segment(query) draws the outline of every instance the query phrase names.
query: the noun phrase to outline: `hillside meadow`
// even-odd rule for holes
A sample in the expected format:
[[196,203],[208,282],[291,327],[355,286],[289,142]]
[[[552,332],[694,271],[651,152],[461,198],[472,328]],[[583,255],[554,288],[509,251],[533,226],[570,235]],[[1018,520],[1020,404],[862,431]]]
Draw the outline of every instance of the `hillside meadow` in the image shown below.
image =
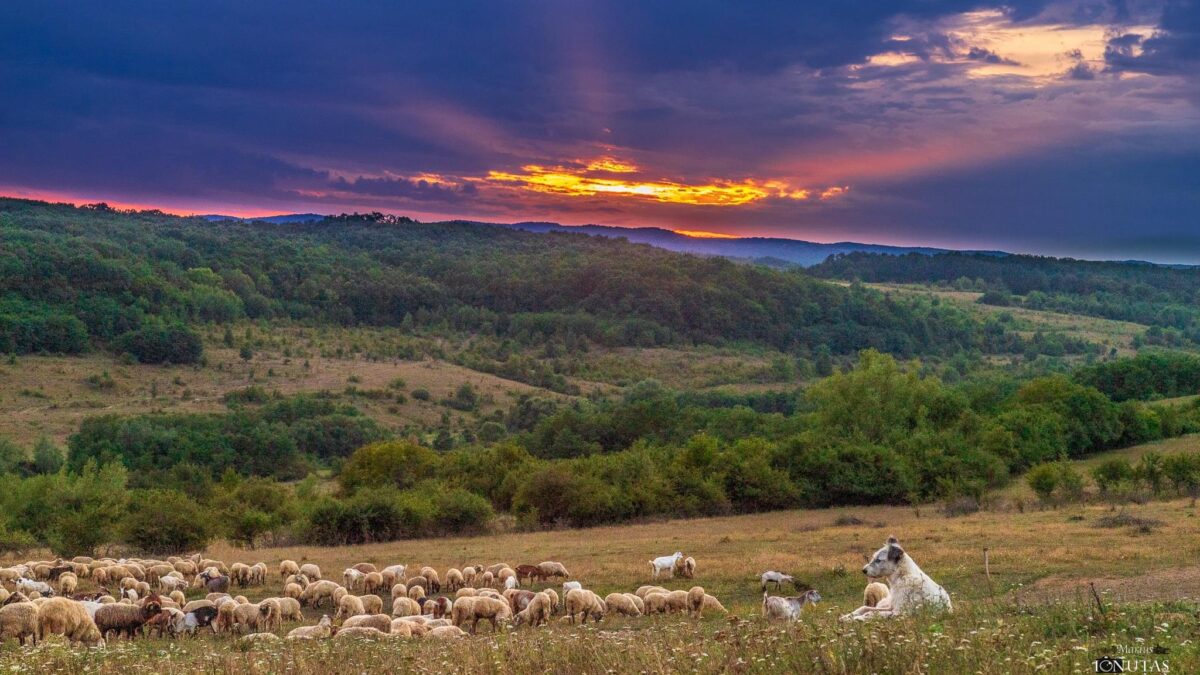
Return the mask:
[[[1127,513],[1160,522],[1149,529],[1097,527],[1112,508],[1095,505],[1020,511],[1010,505],[951,519],[931,509],[872,507],[799,511],[546,532],[422,540],[333,548],[301,547],[249,551],[216,544],[205,553],[220,560],[277,563],[284,558],[319,564],[327,577],[356,562],[428,564],[441,570],[470,563],[562,561],[584,585],[602,595],[651,583],[648,559],[678,549],[698,559],[696,579],[665,582],[670,589],[699,584],[722,601],[731,615],[708,615],[699,622],[674,615],[651,618],[607,618],[599,624],[517,629],[493,635],[488,628],[460,642],[414,641],[287,643],[249,647],[228,636],[111,642],[105,650],[69,649],[52,641],[29,651],[6,647],[0,654],[0,668],[10,672],[214,672],[229,673],[472,672],[720,672],[935,673],[1092,672],[1092,661],[1123,647],[1167,650],[1150,658],[1164,659],[1173,673],[1200,669],[1200,626],[1193,591],[1200,578],[1197,508],[1186,499],[1130,507]],[[953,595],[956,611],[950,616],[919,615],[901,620],[849,625],[836,619],[859,604],[864,581],[859,569],[889,533],[897,535],[912,557]],[[825,598],[791,626],[761,620],[758,574],[767,569],[788,570]],[[278,594],[274,574],[266,587],[242,590],[252,601]],[[306,608],[306,621],[314,624],[320,613]]]

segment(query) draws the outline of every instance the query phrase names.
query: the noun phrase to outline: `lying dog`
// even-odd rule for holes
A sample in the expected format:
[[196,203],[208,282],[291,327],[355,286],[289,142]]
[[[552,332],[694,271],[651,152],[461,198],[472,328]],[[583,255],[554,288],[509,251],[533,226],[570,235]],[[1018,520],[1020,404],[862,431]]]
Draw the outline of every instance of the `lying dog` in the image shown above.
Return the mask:
[[910,613],[923,606],[943,608],[946,612],[952,611],[951,601],[947,592],[919,568],[915,562],[900,546],[895,536],[888,538],[886,545],[877,551],[872,559],[863,569],[865,576],[874,578],[887,577],[889,584],[889,594],[875,607],[863,606],[841,617],[842,621],[893,617]]

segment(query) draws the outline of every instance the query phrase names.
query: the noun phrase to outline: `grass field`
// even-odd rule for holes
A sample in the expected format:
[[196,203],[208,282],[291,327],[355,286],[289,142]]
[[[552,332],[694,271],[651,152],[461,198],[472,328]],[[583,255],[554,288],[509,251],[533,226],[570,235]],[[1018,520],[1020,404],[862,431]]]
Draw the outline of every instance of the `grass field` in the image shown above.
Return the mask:
[[[950,519],[930,508],[880,507],[786,512],[575,530],[397,542],[345,548],[282,548],[249,552],[218,545],[207,553],[227,562],[263,560],[273,566],[283,558],[315,562],[331,577],[353,562],[428,564],[440,569],[472,563],[562,561],[585,586],[601,594],[651,583],[647,559],[679,550],[698,559],[697,579],[666,582],[671,589],[702,585],[731,611],[730,616],[707,616],[698,622],[677,616],[629,619],[610,618],[598,625],[522,629],[493,636],[488,630],[461,642],[403,641],[345,644],[341,641],[244,647],[228,637],[112,643],[105,651],[72,649],[50,643],[21,653],[12,642],[0,654],[0,669],[16,672],[401,672],[820,672],[943,673],[1092,672],[1091,660],[1123,648],[1164,648],[1171,673],[1200,671],[1200,624],[1194,599],[1200,583],[1200,522],[1190,501],[1177,500],[1132,507],[1129,512],[1161,522],[1147,531],[1096,526],[1109,507],[1081,506],[1058,510],[988,511]],[[864,583],[860,570],[864,560],[893,532],[919,564],[952,593],[956,613],[864,625],[839,624],[836,616],[857,606]],[[794,626],[760,620],[758,574],[768,568],[791,572],[825,597]],[[244,591],[253,600],[279,592],[273,585]],[[1088,584],[1096,584],[1103,612],[1092,597]],[[306,609],[312,623],[320,615]]]

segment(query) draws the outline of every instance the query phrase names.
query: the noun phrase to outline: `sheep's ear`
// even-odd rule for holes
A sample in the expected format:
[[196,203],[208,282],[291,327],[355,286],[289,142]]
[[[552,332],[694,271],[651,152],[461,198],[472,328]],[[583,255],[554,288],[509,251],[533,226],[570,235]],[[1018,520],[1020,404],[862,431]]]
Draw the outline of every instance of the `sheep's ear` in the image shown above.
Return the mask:
[[887,555],[889,561],[898,562],[905,554],[904,550],[896,543],[889,543]]

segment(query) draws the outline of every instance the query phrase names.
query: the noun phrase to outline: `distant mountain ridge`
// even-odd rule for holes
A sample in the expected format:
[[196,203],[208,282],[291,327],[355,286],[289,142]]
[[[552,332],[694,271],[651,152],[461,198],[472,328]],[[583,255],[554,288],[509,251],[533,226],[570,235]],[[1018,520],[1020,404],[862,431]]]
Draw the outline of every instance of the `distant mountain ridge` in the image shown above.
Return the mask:
[[[898,255],[913,253],[928,255],[950,252],[953,250],[933,247],[907,247],[853,242],[819,243],[793,239],[758,237],[726,238],[705,238],[689,236],[663,228],[653,227],[630,228],[598,225],[568,226],[550,222],[533,222],[503,223],[468,221],[476,225],[507,228],[542,234],[551,232],[572,233],[625,239],[631,242],[647,244],[672,251],[749,260],[772,266],[812,266],[822,262],[831,255],[858,252]],[[244,222],[256,221],[277,224],[289,224],[321,221],[328,216],[306,213],[247,218],[215,214],[197,216],[210,221],[230,220]],[[984,254],[1007,255],[998,251],[977,251]]]

